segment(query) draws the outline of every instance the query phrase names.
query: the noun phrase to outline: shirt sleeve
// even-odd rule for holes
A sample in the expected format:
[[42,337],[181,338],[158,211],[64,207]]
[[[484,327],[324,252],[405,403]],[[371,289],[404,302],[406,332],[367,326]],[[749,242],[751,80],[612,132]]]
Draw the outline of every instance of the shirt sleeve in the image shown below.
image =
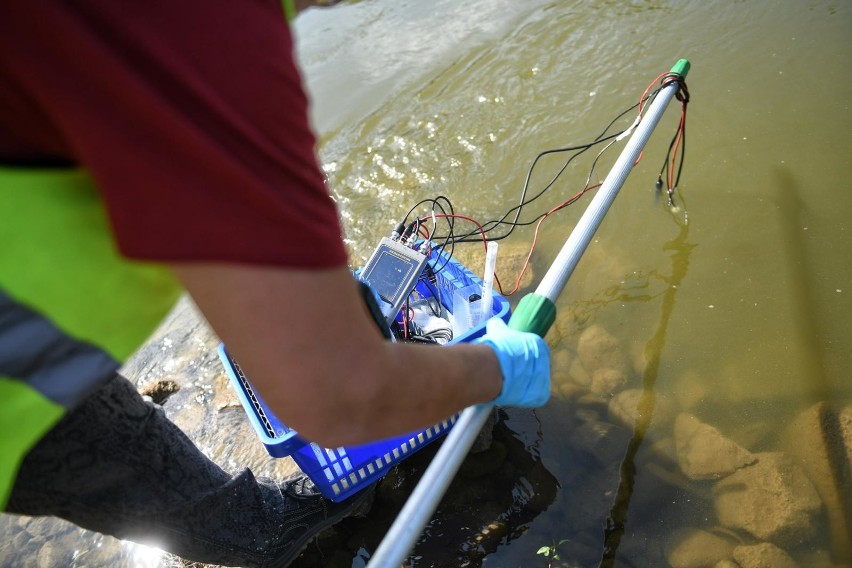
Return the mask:
[[99,0],[72,3],[35,1],[19,41],[23,66],[17,69],[29,92],[54,124],[74,158],[91,172],[106,203],[116,240],[125,256],[156,261],[216,261],[313,268],[344,265],[347,259],[338,214],[315,158],[315,139],[308,120],[308,102],[294,58],[292,39],[278,1],[246,0],[212,3],[198,0],[129,2]]

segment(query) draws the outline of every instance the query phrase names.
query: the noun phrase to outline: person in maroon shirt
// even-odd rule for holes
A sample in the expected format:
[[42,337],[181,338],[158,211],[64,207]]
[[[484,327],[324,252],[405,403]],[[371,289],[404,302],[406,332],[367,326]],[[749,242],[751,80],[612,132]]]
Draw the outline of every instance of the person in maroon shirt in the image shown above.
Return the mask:
[[[356,444],[428,427],[470,405],[489,401],[504,405],[541,406],[549,394],[548,346],[536,335],[490,327],[483,341],[443,348],[439,359],[429,347],[383,341],[348,267],[339,220],[314,154],[315,140],[308,123],[307,100],[292,53],[292,39],[278,0],[148,2],[130,3],[101,0],[71,3],[31,0],[0,7],[0,165],[85,166],[104,201],[117,247],[129,259],[156,262],[170,267],[273,410],[304,437],[328,448]],[[15,483],[6,510],[22,514],[59,516],[90,529],[132,540],[156,540],[162,548],[194,561],[243,566],[280,566],[289,563],[315,534],[360,506],[365,494],[338,505],[324,500],[304,476],[281,482],[255,479],[248,469],[233,477],[208,460],[158,409],[142,400],[129,382],[117,376],[82,402],[31,450]],[[298,0],[301,9],[313,2]]]

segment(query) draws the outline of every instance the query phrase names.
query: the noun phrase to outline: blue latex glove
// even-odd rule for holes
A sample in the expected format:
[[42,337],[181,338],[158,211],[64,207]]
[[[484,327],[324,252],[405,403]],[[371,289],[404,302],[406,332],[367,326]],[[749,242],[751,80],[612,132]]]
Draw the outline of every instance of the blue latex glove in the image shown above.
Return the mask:
[[536,334],[510,329],[502,319],[493,316],[486,324],[486,334],[472,343],[486,343],[496,352],[503,376],[503,383],[500,395],[493,401],[494,405],[527,407],[532,408],[543,406],[548,400],[550,395],[550,351],[545,341]]

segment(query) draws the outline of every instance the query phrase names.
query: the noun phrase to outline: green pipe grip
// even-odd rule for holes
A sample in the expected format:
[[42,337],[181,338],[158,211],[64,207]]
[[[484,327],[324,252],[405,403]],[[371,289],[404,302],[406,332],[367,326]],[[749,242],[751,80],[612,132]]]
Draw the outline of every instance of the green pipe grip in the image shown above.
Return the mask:
[[544,337],[556,318],[556,306],[548,297],[533,293],[527,295],[522,298],[517,307],[513,312],[508,325],[509,328],[521,331],[532,332],[542,337]]
[[687,59],[680,59],[671,69],[670,73],[679,75],[680,77],[685,78],[690,69],[691,65]]

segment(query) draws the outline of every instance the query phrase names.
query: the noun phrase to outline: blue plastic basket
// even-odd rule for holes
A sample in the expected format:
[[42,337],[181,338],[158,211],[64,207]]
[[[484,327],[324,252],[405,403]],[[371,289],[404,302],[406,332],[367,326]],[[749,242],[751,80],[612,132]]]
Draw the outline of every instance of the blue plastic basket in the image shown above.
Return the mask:
[[[340,501],[367,487],[385,475],[391,467],[449,432],[456,421],[458,414],[428,428],[405,435],[360,445],[328,449],[302,439],[275,416],[257,393],[237,362],[230,357],[224,345],[219,346],[219,355],[255,431],[270,455],[277,458],[291,456],[304,473],[308,475],[324,496],[334,501]],[[438,270],[433,281],[421,280],[412,295],[411,301],[438,298],[447,310],[451,311],[455,291],[475,283],[481,285],[482,281],[460,263],[440,253],[433,253],[429,263]],[[492,302],[493,314],[507,321],[510,316],[509,302],[495,291]],[[468,342],[485,333],[484,323],[451,340],[449,344]]]

